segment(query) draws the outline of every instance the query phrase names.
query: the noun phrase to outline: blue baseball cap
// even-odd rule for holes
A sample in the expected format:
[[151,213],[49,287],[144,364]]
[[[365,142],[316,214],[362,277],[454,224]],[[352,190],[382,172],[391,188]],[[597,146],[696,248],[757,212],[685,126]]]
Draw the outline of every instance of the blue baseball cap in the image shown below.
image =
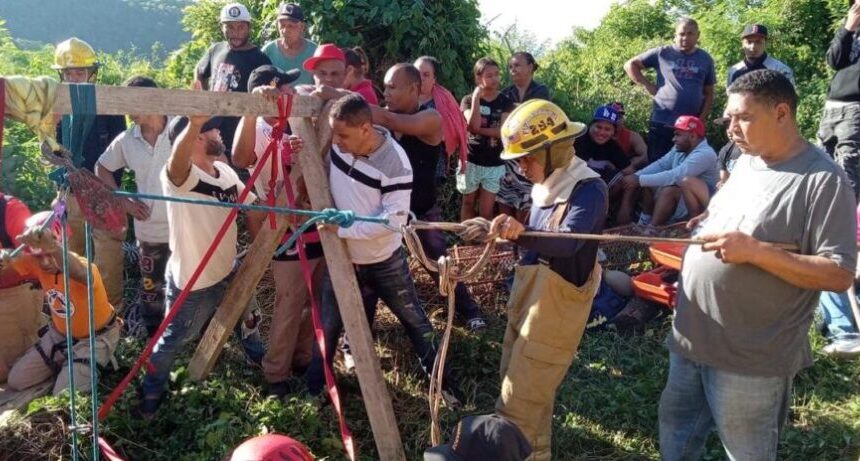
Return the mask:
[[619,116],[619,112],[615,108],[610,105],[605,105],[597,108],[594,113],[592,121],[606,121],[611,123],[614,125],[618,125]]

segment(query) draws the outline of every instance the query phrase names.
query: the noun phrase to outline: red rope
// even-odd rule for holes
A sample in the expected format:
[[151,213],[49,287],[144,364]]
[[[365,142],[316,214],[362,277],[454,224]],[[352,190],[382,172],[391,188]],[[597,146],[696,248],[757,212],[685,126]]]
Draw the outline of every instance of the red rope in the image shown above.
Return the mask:
[[[238,208],[233,208],[227,217],[192,275],[170,309],[156,332],[150,339],[141,355],[134,364],[132,368],[101,406],[99,412],[99,420],[104,420],[118,399],[136,376],[142,366],[149,358],[155,345],[166,329],[178,313],[203,270],[206,266],[226,233],[234,222],[238,212]],[[262,168],[255,170],[246,184],[236,203],[243,203],[250,192]],[[271,152],[267,149],[259,163],[264,164]]]
[[104,438],[98,436],[98,444],[101,452],[105,459],[109,461],[125,461],[109,444]]
[[[341,438],[346,452],[350,460],[355,461],[356,457],[354,441],[344,416],[334,374],[326,359],[326,347],[320,311],[314,295],[312,276],[312,271],[305,251],[303,235],[300,235],[296,242],[300,263],[307,288],[311,305],[311,310],[315,336],[323,362],[323,368],[327,391],[338,419]],[[295,207],[295,195],[287,172],[285,170],[285,178],[284,185],[290,208]],[[287,142],[282,148],[291,156],[293,151]],[[296,216],[290,216],[295,225],[296,221]]]

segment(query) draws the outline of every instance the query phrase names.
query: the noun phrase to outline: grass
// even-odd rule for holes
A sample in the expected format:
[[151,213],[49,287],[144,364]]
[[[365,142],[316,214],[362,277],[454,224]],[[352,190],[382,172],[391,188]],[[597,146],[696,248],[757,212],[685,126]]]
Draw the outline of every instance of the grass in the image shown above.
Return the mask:
[[[178,359],[170,383],[171,393],[155,420],[146,422],[133,416],[138,397],[134,386],[127,391],[101,427],[102,434],[127,460],[221,460],[245,438],[268,432],[286,433],[308,445],[317,458],[344,459],[333,410],[300,392],[285,402],[266,397],[261,373],[246,366],[237,346],[231,341],[209,379],[202,383],[190,382],[185,371],[191,349]],[[650,323],[641,336],[623,336],[611,331],[586,332],[577,358],[559,390],[556,401],[554,425],[554,460],[629,460],[658,459],[657,403],[667,375],[668,357],[663,342],[671,326],[670,316]],[[857,460],[860,453],[860,361],[836,361],[821,354],[822,338],[815,332],[810,334],[815,352],[815,366],[801,372],[795,380],[792,412],[780,446],[780,460]],[[497,281],[515,258],[505,247],[478,279],[488,281],[470,287],[488,319],[489,329],[479,337],[458,326],[454,329],[448,363],[467,397],[466,407],[460,412],[442,411],[442,428],[448,435],[463,415],[492,412],[499,389],[498,367],[505,324],[504,308],[507,293]],[[426,385],[404,333],[387,310],[381,309],[376,321],[378,354],[389,388],[407,459],[418,460],[429,443],[429,412],[426,400]],[[0,460],[20,461],[69,458],[68,435],[61,422],[68,421],[66,398],[45,397],[32,402],[25,417],[0,431]],[[362,460],[378,459],[356,378],[339,370],[339,383],[346,415]],[[101,399],[117,384],[142,349],[141,342],[126,337],[118,350],[120,370],[104,374],[99,389]],[[445,303],[422,270],[415,268],[416,280],[420,295],[438,332],[444,327]],[[273,292],[271,278],[262,280],[257,296],[265,311],[271,307]],[[719,440],[712,435],[704,459],[725,459]],[[89,416],[88,398],[80,399],[79,411]],[[88,441],[84,439],[81,459],[88,459]]]

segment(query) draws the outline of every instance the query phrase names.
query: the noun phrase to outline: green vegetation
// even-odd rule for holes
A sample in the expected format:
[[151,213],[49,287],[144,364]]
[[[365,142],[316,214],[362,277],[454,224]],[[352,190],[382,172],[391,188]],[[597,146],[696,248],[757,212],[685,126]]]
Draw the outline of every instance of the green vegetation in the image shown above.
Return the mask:
[[[596,30],[579,30],[553,48],[535,46],[533,39],[512,29],[503,35],[488,34],[478,22],[476,1],[325,0],[300,2],[311,19],[312,39],[366,47],[370,55],[377,84],[388,64],[432,53],[443,60],[442,82],[460,96],[471,88],[471,67],[476,58],[486,53],[505,63],[512,50],[533,50],[542,66],[536,78],[553,88],[556,101],[575,119],[588,120],[595,107],[613,99],[627,102],[629,126],[644,130],[651,103],[643,91],[630,85],[621,67],[624,61],[652,46],[671,42],[673,20],[682,13],[697,17],[703,30],[702,45],[717,61],[718,84],[715,111],[723,110],[725,69],[741,58],[739,32],[745,22],[764,22],[771,28],[770,52],[795,68],[801,100],[800,122],[805,134],[813,138],[830,76],[823,58],[833,30],[845,16],[845,0],[633,0],[614,7]],[[286,403],[265,398],[260,372],[248,368],[233,345],[205,384],[190,383],[183,367],[189,356],[179,359],[171,383],[172,394],[155,421],[143,422],[133,416],[138,394],[132,386],[102,426],[106,438],[129,460],[218,460],[245,437],[272,431],[287,433],[307,443],[316,456],[342,459],[333,411],[300,393]],[[667,353],[662,343],[669,326],[668,318],[653,323],[643,336],[626,337],[610,332],[589,333],[583,340],[579,355],[558,395],[554,430],[556,459],[571,460],[657,459],[657,404],[667,373]],[[791,418],[780,451],[781,460],[855,460],[860,452],[860,362],[839,362],[820,355],[821,337],[813,331],[816,365],[797,376]],[[102,83],[116,84],[136,72],[152,76],[165,87],[187,87],[198,57],[211,41],[220,40],[216,18],[221,2],[201,0],[185,8],[182,22],[192,40],[163,49],[173,51],[167,59],[142,44],[132,51],[129,36],[135,21],[119,18],[123,39],[113,39],[116,48],[95,44],[97,48],[114,51],[100,54]],[[455,328],[449,362],[468,397],[464,412],[443,411],[443,427],[448,433],[463,414],[491,412],[499,387],[497,372],[505,321],[506,290],[491,283],[473,287],[491,326],[481,338]],[[406,339],[391,317],[382,316],[376,321],[380,331],[377,349],[390,388],[408,459],[417,459],[429,440],[429,419],[424,384]],[[32,402],[27,419],[0,431],[0,460],[69,459],[62,423],[67,401],[49,397]],[[44,209],[54,195],[32,134],[18,124],[6,122],[2,169],[2,188],[25,199],[35,209]],[[19,39],[26,37],[9,23],[10,34],[0,23],[0,75],[51,75],[52,50],[46,44],[24,50]],[[364,459],[376,459],[372,437],[355,377],[341,375],[339,384],[347,399],[346,414]],[[118,354],[121,369],[104,374],[100,391],[102,396],[114,387],[141,350],[140,341],[124,339]],[[253,14],[261,18],[253,37],[268,39],[275,30],[270,26],[278,0],[248,1]],[[43,9],[63,11],[64,19],[84,16],[76,8],[104,7],[106,0],[79,2],[52,1]],[[442,303],[421,275],[419,287],[436,326],[441,329]],[[67,20],[50,30],[59,36],[38,41],[55,41],[77,32]],[[270,279],[260,287],[259,302],[271,307],[272,288]],[[12,6],[31,5],[23,0],[0,1],[0,17],[7,17]],[[711,439],[706,459],[724,458],[716,437]],[[174,11],[187,2],[148,1]],[[145,36],[168,43],[159,29],[149,29]],[[450,185],[445,190],[446,203],[457,202]],[[722,133],[710,133],[716,146]],[[85,398],[80,409],[88,415]]]
[[18,42],[33,47],[57,43],[71,36],[77,36],[87,41],[96,49],[111,53],[124,50],[148,53],[152,50],[163,60],[166,56],[167,51],[175,49],[189,39],[189,35],[177,26],[184,7],[190,4],[192,0],[93,0],[79,1],[57,0],[41,0],[37,3],[30,0],[3,0],[0,4],[0,17],[8,19],[8,27]]

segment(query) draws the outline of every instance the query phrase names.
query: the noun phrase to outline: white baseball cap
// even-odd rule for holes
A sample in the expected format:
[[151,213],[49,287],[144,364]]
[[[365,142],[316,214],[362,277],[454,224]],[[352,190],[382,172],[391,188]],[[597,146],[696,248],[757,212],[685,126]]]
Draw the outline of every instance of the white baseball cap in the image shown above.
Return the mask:
[[220,23],[231,22],[251,22],[252,19],[247,7],[239,3],[232,3],[222,7],[220,14]]

